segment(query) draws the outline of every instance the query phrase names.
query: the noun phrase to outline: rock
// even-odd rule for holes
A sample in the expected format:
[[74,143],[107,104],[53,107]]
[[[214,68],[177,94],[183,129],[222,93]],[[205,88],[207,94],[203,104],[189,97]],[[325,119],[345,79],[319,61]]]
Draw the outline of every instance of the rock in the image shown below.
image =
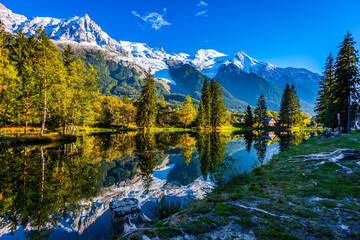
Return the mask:
[[137,229],[140,225],[146,222],[150,221],[142,212],[138,200],[134,198],[127,198],[120,200],[116,200],[110,203],[110,210],[111,230],[111,234],[125,234]]
[[182,215],[178,215],[173,217],[169,220],[169,226],[171,227],[175,227],[179,225],[181,223],[188,222],[190,220],[189,217],[183,214]]
[[319,136],[320,139],[324,139],[333,138],[339,137],[339,133],[337,132],[332,132],[328,130],[326,130],[321,134],[323,135]]

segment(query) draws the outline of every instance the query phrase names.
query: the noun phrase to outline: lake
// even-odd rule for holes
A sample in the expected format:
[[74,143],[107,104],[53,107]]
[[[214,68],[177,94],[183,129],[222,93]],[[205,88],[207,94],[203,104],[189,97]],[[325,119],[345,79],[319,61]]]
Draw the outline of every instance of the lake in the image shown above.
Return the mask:
[[109,204],[112,200],[130,197],[138,199],[145,214],[151,218],[149,207],[154,200],[163,196],[174,197],[185,204],[189,199],[201,199],[217,184],[225,183],[237,174],[250,171],[254,168],[269,161],[273,155],[285,150],[293,144],[299,144],[313,133],[300,131],[277,133],[271,132],[215,133],[134,133],[92,135],[80,137],[75,143],[25,146],[0,149],[0,239],[107,239],[111,238],[110,229]]

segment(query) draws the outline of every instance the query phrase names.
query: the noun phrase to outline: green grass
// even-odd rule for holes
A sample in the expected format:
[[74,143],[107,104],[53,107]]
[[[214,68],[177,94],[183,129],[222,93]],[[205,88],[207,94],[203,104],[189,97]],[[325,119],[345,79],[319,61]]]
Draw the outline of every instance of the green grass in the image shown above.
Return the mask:
[[[205,199],[193,202],[182,210],[182,214],[186,214],[194,220],[182,225],[186,232],[198,236],[219,226],[232,222],[241,226],[245,229],[252,229],[258,239],[305,239],[309,238],[320,239],[355,239],[358,233],[356,229],[360,220],[360,207],[358,203],[360,199],[360,169],[356,164],[356,160],[346,160],[346,165],[354,167],[354,174],[348,174],[338,171],[339,167],[335,164],[328,161],[323,165],[316,165],[319,161],[304,161],[288,158],[300,155],[305,155],[324,152],[332,152],[338,149],[360,149],[360,134],[355,134],[341,136],[341,144],[338,146],[338,139],[326,139],[312,138],[299,145],[291,147],[285,152],[275,155],[269,163],[255,169],[251,172],[239,175],[225,185],[216,187]],[[289,218],[279,218],[264,213],[238,207],[234,203],[255,207],[279,215],[289,216]],[[346,216],[341,219],[341,223],[350,226],[350,231],[344,231],[340,228],[339,219],[342,215]],[[336,208],[343,209],[339,215],[334,209]],[[315,197],[323,200],[312,201]]]

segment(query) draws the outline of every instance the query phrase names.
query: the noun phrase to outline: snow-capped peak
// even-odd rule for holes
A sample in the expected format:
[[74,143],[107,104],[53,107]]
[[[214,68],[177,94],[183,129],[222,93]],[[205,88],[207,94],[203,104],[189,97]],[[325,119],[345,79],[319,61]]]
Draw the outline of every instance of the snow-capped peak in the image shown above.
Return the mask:
[[19,25],[27,20],[27,18],[25,16],[17,14],[14,14],[11,10],[7,8],[2,4],[0,2],[0,19],[3,23],[6,31],[11,32],[18,28]]
[[212,49],[200,49],[193,54],[192,59],[188,59],[188,63],[192,65],[198,70],[202,71],[202,72],[210,77],[214,77],[215,76],[218,69],[221,65],[226,59],[227,55]]
[[240,70],[249,73],[256,73],[260,70],[266,69],[267,70],[272,70],[276,68],[275,66],[265,62],[259,61],[247,55],[244,51],[239,51],[231,61],[227,61],[225,64],[227,65],[231,63],[238,67]]

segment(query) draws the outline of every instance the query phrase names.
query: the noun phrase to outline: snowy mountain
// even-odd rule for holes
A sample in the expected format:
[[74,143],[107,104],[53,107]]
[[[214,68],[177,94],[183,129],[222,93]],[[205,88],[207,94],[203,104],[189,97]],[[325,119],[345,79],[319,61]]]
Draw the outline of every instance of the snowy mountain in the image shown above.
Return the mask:
[[[162,47],[151,48],[147,44],[125,41],[118,41],[112,38],[105,32],[87,15],[80,17],[76,16],[66,19],[59,19],[48,17],[34,17],[30,19],[24,16],[14,13],[0,3],[0,19],[4,24],[6,31],[16,33],[21,27],[26,35],[33,35],[38,27],[43,28],[53,42],[60,47],[69,44],[74,48],[88,51],[91,50],[101,50],[108,59],[124,65],[134,64],[142,69],[142,73],[150,68],[155,77],[161,80],[165,83],[176,84],[169,74],[169,68],[178,65],[189,64],[206,76],[213,78],[219,74],[219,68],[224,74],[224,71],[237,71],[256,74],[277,87],[283,89],[286,83],[294,84],[298,91],[300,98],[311,103],[315,102],[320,75],[301,68],[281,68],[265,62],[252,58],[242,51],[236,54],[233,58],[217,51],[212,49],[201,49],[190,55],[185,53],[169,54]],[[245,81],[241,81],[243,85]]]
[[4,25],[6,31],[11,32],[12,32],[19,28],[17,27],[27,20],[26,16],[15,14],[10,10],[0,3],[0,18]]

